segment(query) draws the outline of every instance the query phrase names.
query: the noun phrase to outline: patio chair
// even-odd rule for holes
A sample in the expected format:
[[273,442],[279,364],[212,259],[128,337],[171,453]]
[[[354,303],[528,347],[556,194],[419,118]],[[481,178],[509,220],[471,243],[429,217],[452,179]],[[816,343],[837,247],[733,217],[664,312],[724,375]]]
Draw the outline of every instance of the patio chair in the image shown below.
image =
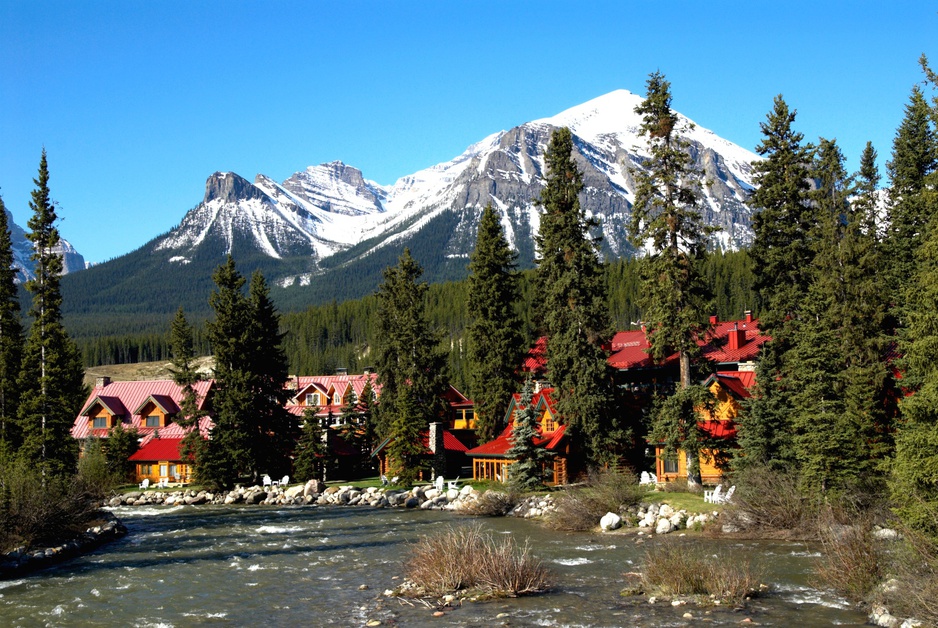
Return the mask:
[[262,476],[262,486],[265,487],[270,487],[274,484],[273,483],[269,475],[266,474]]
[[143,490],[145,490],[149,488],[150,482],[149,478],[146,478],[140,483],[139,488]]
[[290,478],[289,475],[286,475],[281,478],[280,482],[280,486],[282,487],[286,487],[289,483]]
[[387,486],[389,485],[389,481],[386,475],[382,474],[380,477],[382,486]]
[[444,483],[444,479],[442,475],[440,475],[436,477],[434,484],[437,491],[441,492],[443,491]]
[[705,493],[705,501],[716,504],[722,503],[723,498],[722,489],[722,485],[718,485],[710,494],[708,499]]
[[728,490],[722,500],[722,503],[728,503],[730,502],[732,498],[736,488],[733,484]]
[[642,471],[641,474],[639,484],[644,485],[652,484],[651,475],[646,471]]
[[459,490],[459,481],[460,477],[458,476],[456,480],[448,482],[446,487],[450,490]]

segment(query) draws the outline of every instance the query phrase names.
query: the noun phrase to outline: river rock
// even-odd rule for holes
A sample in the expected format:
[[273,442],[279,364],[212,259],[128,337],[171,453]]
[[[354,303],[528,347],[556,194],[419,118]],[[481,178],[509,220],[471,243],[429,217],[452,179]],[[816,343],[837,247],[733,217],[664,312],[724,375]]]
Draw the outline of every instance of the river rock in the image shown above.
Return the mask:
[[873,537],[877,539],[884,540],[897,540],[900,536],[898,532],[894,529],[886,528],[878,528],[873,531]]
[[675,512],[671,506],[667,504],[662,504],[659,508],[657,513],[659,517],[664,518],[670,518]]
[[414,496],[409,496],[404,502],[404,506],[407,508],[417,508],[421,503],[418,498]]
[[603,531],[617,530],[621,526],[621,518],[617,513],[608,512],[600,519],[600,526]]
[[667,518],[662,518],[657,521],[655,529],[656,534],[665,534],[669,533],[673,530],[673,526],[671,522]]
[[446,502],[452,502],[459,498],[460,494],[459,490],[453,489],[448,489],[445,494]]
[[431,500],[435,498],[440,495],[440,491],[435,488],[431,488],[422,492],[425,499]]
[[883,605],[874,605],[869,616],[870,621],[875,625],[884,628],[899,628],[900,624],[899,620],[890,614],[890,612]]
[[262,490],[260,491],[253,491],[245,495],[244,502],[252,505],[257,504],[263,501],[267,498],[268,494]]

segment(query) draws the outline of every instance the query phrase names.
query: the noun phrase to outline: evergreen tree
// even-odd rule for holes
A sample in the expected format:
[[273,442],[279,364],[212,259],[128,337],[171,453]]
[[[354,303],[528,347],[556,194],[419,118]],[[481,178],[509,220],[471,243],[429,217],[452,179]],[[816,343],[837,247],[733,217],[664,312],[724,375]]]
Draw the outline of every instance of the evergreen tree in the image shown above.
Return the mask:
[[174,383],[183,388],[179,415],[174,419],[186,432],[181,445],[181,453],[184,459],[194,462],[202,443],[202,436],[199,429],[199,421],[203,414],[199,406],[200,400],[194,386],[201,378],[193,363],[195,356],[193,346],[193,331],[185,316],[184,310],[180,306],[171,324],[170,337],[172,356],[170,371]]
[[419,432],[427,429],[430,422],[438,420],[447,409],[442,396],[446,386],[444,367],[447,358],[439,349],[440,336],[429,328],[425,315],[427,283],[418,283],[422,270],[406,247],[397,266],[385,269],[383,282],[378,290],[378,380],[382,387],[381,401],[377,408],[378,435],[390,438],[389,455],[399,477],[405,485],[413,481],[421,469],[423,450]]
[[249,372],[253,399],[250,422],[254,447],[252,454],[256,473],[272,473],[277,477],[289,473],[291,464],[289,455],[295,445],[298,434],[298,427],[294,418],[284,407],[290,395],[285,386],[288,376],[287,361],[283,346],[284,333],[280,329],[280,317],[270,298],[269,289],[260,271],[255,271],[252,276],[249,292],[249,302],[251,317],[250,350],[244,368]]
[[891,184],[889,191],[888,220],[883,245],[887,267],[886,275],[891,296],[896,306],[896,315],[901,321],[902,313],[903,292],[908,281],[915,273],[915,255],[923,240],[925,229],[931,218],[938,210],[933,194],[927,194],[926,180],[938,167],[938,135],[935,130],[931,111],[921,89],[915,85],[903,120],[898,129],[893,143],[892,158],[886,165]]
[[543,208],[537,242],[538,251],[537,284],[546,335],[548,377],[553,387],[557,410],[571,440],[586,464],[609,462],[615,457],[618,443],[626,437],[616,424],[612,412],[612,386],[603,346],[609,338],[604,279],[597,242],[589,235],[589,229],[596,224],[581,208],[578,195],[583,186],[579,170],[573,159],[573,139],[569,129],[563,128],[554,132],[545,156],[547,171],[545,184],[538,202]]
[[938,474],[938,217],[931,222],[928,235],[918,255],[918,269],[909,294],[907,331],[902,336],[900,347],[904,357],[904,372],[903,383],[913,393],[902,400],[901,407],[903,421],[897,433],[891,491],[900,517],[911,527],[927,534],[934,540],[938,540],[938,485],[934,482]]
[[507,242],[495,211],[488,205],[483,212],[480,220],[476,246],[470,258],[468,286],[468,304],[471,321],[467,329],[469,368],[472,383],[471,394],[475,404],[476,432],[481,443],[494,439],[503,427],[502,422],[517,381],[517,371],[522,352],[521,320],[515,308],[520,296],[515,264],[516,255]]
[[19,383],[21,397],[18,413],[23,439],[20,454],[38,468],[45,482],[50,476],[74,472],[79,448],[69,431],[84,399],[83,370],[79,352],[62,325],[60,281],[62,258],[54,251],[60,240],[55,224],[57,217],[48,186],[49,174],[46,153],[43,149],[36,186],[29,204],[33,214],[28,223],[29,231],[27,236],[34,246],[35,276],[26,283],[27,290],[33,294],[33,302],[29,314],[33,320],[26,343]]
[[16,271],[13,265],[13,254],[7,212],[0,196],[0,448],[6,448],[11,452],[16,450],[20,443],[20,436],[16,419],[19,396],[18,376],[21,368],[23,341],[23,336],[17,287],[15,283]]
[[296,448],[293,469],[296,479],[302,483],[312,479],[322,480],[324,476],[324,462],[326,453],[326,446],[323,436],[323,428],[317,415],[320,407],[313,406],[305,408],[301,422],[300,435]]
[[128,459],[140,449],[139,440],[140,436],[137,429],[133,427],[125,429],[122,422],[118,422],[108,433],[108,437],[104,444],[104,452],[109,473],[121,484],[131,481],[133,477],[134,463]]
[[375,432],[375,423],[374,419],[375,401],[376,396],[370,378],[363,387],[361,395],[358,399],[358,411],[360,428],[363,432],[362,439],[362,446],[369,455],[377,445],[377,436]]
[[796,116],[780,95],[775,98],[773,109],[761,125],[763,140],[755,150],[766,159],[753,163],[755,189],[748,201],[754,212],[753,225],[755,237],[750,253],[753,260],[756,290],[762,305],[759,322],[761,331],[773,339],[763,349],[759,364],[755,393],[740,418],[738,439],[741,455],[735,462],[740,466],[751,464],[768,464],[779,468],[795,461],[789,412],[791,388],[785,379],[786,357],[804,314],[805,299],[813,276],[812,266],[814,253],[812,239],[816,231],[815,215],[809,194],[812,157],[812,147],[803,145],[803,135],[791,129]]
[[[635,172],[636,192],[629,235],[637,249],[650,244],[651,252],[642,262],[643,275],[642,290],[639,302],[648,333],[651,356],[660,361],[675,352],[679,353],[681,390],[691,386],[691,362],[700,352],[698,341],[706,331],[705,322],[710,299],[701,273],[708,237],[712,230],[704,225],[698,209],[702,174],[695,168],[689,150],[689,142],[679,136],[691,129],[679,127],[678,115],[671,109],[670,83],[658,71],[647,80],[647,97],[634,111],[644,116],[639,135],[647,138],[650,157],[645,163],[645,169]],[[697,432],[695,428],[686,428],[696,415],[690,407],[690,415],[676,423],[669,417],[655,417],[657,433],[670,426],[680,430],[669,436],[668,441]],[[687,452],[688,484],[700,484],[698,458],[689,441]]]
[[516,461],[508,467],[509,482],[516,489],[522,491],[533,491],[543,486],[544,464],[550,459],[550,454],[542,447],[536,446],[535,441],[539,437],[536,410],[532,403],[533,386],[529,377],[525,382],[521,392],[520,407],[516,410],[512,427],[511,446],[505,456]]

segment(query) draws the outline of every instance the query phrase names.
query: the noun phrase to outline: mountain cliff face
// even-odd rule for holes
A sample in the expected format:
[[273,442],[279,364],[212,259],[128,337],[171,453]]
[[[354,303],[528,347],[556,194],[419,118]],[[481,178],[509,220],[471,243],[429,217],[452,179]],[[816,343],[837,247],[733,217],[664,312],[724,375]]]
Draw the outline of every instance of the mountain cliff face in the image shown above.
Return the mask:
[[[338,162],[308,167],[280,183],[259,174],[252,183],[234,173],[215,173],[208,178],[203,201],[185,215],[178,227],[125,257],[133,258],[113,267],[127,268],[176,268],[207,278],[227,253],[234,255],[246,272],[261,267],[270,283],[286,290],[279,298],[297,305],[334,298],[351,298],[372,292],[380,281],[382,268],[395,262],[402,248],[408,245],[425,270],[425,278],[432,281],[464,277],[482,209],[490,202],[498,211],[509,242],[519,253],[519,264],[531,267],[536,257],[534,242],[540,216],[536,203],[545,182],[544,154],[553,131],[566,125],[574,134],[575,158],[583,174],[582,206],[598,220],[603,252],[609,258],[636,254],[626,235],[635,188],[634,179],[648,157],[644,139],[638,136],[640,117],[633,111],[643,98],[620,89],[551,117],[534,121],[486,137],[452,160],[411,174],[386,187],[367,180],[357,168]],[[744,202],[752,188],[751,163],[759,157],[684,119],[694,161],[709,182],[701,209],[705,223],[719,227],[713,243],[728,250],[752,243],[751,212]],[[105,277],[110,262],[91,270]]]
[[[18,281],[23,281],[32,277],[35,264],[31,258],[33,251],[32,243],[27,239],[25,231],[13,221],[12,215],[7,209],[7,222],[9,227],[14,260],[14,266],[18,272]],[[67,240],[61,239],[59,244],[54,251],[63,257],[63,274],[73,273],[86,268],[85,260]]]

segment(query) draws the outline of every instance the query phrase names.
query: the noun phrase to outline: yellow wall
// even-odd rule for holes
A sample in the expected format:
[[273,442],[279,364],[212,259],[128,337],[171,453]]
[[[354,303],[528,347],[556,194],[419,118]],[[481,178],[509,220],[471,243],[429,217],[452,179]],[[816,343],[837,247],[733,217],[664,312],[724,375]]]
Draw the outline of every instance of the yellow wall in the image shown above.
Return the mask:
[[[656,446],[656,474],[660,482],[668,482],[678,480],[686,480],[687,476],[686,455],[683,450],[677,450],[677,464],[678,468],[677,473],[666,473],[664,469],[665,465],[665,455],[664,448],[660,446]],[[709,450],[705,450],[701,453],[700,460],[701,478],[704,483],[712,483],[719,482],[722,478],[722,473],[713,463],[713,452]]]

